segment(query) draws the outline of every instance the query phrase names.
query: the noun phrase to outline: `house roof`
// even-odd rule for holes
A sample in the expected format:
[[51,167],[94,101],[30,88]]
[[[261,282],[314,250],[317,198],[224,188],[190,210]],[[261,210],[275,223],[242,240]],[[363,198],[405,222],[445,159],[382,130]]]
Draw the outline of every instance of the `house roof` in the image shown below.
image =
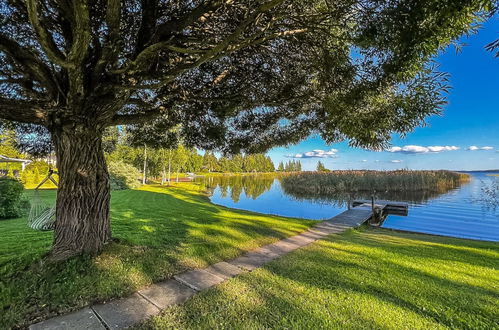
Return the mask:
[[31,163],[32,161],[28,159],[22,159],[12,158],[1,155],[0,156],[0,163]]

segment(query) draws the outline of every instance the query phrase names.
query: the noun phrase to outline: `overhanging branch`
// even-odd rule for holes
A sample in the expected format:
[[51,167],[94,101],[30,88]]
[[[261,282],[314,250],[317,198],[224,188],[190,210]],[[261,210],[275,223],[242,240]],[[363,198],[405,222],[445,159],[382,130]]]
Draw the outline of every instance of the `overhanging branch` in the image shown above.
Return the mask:
[[46,125],[46,121],[47,111],[39,104],[31,102],[21,100],[9,99],[0,97],[0,119],[3,119],[16,122],[42,125]]
[[62,67],[68,68],[73,66],[66,59],[62,52],[58,48],[55,42],[51,36],[49,31],[44,27],[39,19],[39,15],[37,3],[37,0],[27,0],[27,8],[29,19],[38,37],[38,40],[48,58],[56,64]]
[[138,124],[147,122],[156,118],[165,112],[166,109],[163,107],[159,107],[154,109],[153,109],[139,113],[131,114],[117,114],[114,116],[108,126],[125,125]]

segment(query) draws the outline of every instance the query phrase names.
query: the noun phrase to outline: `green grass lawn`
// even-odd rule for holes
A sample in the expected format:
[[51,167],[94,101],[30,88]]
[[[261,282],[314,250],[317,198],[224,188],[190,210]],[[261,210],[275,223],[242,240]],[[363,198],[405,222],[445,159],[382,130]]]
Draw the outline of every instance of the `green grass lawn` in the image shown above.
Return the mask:
[[162,315],[151,319],[140,327],[146,329],[154,328],[253,329],[417,329],[457,328],[466,329],[497,329],[499,317],[499,244],[416,234],[401,233],[380,229],[364,228],[329,237],[274,261],[263,268],[237,277],[194,297],[182,305],[169,308]]
[[[36,232],[26,226],[26,219],[0,220],[0,329],[26,325],[34,321],[53,315],[66,312],[96,302],[105,301],[115,297],[124,296],[152,283],[167,278],[188,268],[201,267],[240,255],[243,251],[253,249],[305,230],[315,221],[272,216],[230,209],[210,203],[198,184],[182,183],[169,188],[158,186],[147,186],[139,190],[113,191],[111,205],[112,231],[116,242],[109,245],[99,257],[93,258],[87,256],[76,258],[60,264],[47,264],[42,258],[51,246],[52,232]],[[55,191],[45,190],[40,192],[45,200],[54,201]]]

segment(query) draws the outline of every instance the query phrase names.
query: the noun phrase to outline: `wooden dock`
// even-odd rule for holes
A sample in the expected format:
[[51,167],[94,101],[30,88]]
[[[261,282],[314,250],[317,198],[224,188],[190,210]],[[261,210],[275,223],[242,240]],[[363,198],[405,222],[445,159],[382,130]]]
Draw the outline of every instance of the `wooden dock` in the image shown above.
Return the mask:
[[[408,207],[409,209],[408,203],[404,202],[390,201],[382,200],[378,200],[374,202],[376,206],[382,208],[384,213],[404,216],[408,216]],[[373,201],[367,200],[356,200],[351,203],[354,208],[359,206],[368,204],[370,207],[372,202]]]
[[[408,204],[403,202],[381,201],[376,201],[374,205],[374,209],[371,201],[356,200],[352,204],[352,208],[334,217],[328,221],[336,223],[339,223],[354,227],[360,226],[365,222],[375,217],[375,212],[378,212],[377,216],[383,220],[389,214],[401,215],[406,216],[408,213]],[[375,219],[379,222],[381,219]]]

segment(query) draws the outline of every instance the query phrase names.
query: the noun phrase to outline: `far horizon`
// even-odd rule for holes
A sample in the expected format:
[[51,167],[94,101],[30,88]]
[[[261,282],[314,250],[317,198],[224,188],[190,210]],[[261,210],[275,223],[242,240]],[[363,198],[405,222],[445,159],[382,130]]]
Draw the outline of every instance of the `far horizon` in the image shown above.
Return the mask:
[[268,154],[277,165],[280,161],[285,162],[292,159],[300,159],[304,170],[314,170],[319,160],[329,169],[358,169],[391,170],[404,168],[413,169],[443,169],[461,171],[489,170],[499,168],[499,135],[497,131],[499,124],[499,115],[497,97],[497,88],[499,84],[499,59],[494,57],[494,53],[485,50],[485,45],[498,38],[499,21],[496,17],[487,21],[477,34],[460,39],[464,45],[459,53],[451,45],[435,59],[441,71],[449,72],[451,89],[448,98],[448,103],[442,116],[435,116],[428,119],[428,126],[418,128],[404,139],[393,135],[392,146],[389,150],[378,152],[349,147],[347,142],[335,144],[328,146],[320,137],[314,136],[296,145],[285,148],[274,148]]

